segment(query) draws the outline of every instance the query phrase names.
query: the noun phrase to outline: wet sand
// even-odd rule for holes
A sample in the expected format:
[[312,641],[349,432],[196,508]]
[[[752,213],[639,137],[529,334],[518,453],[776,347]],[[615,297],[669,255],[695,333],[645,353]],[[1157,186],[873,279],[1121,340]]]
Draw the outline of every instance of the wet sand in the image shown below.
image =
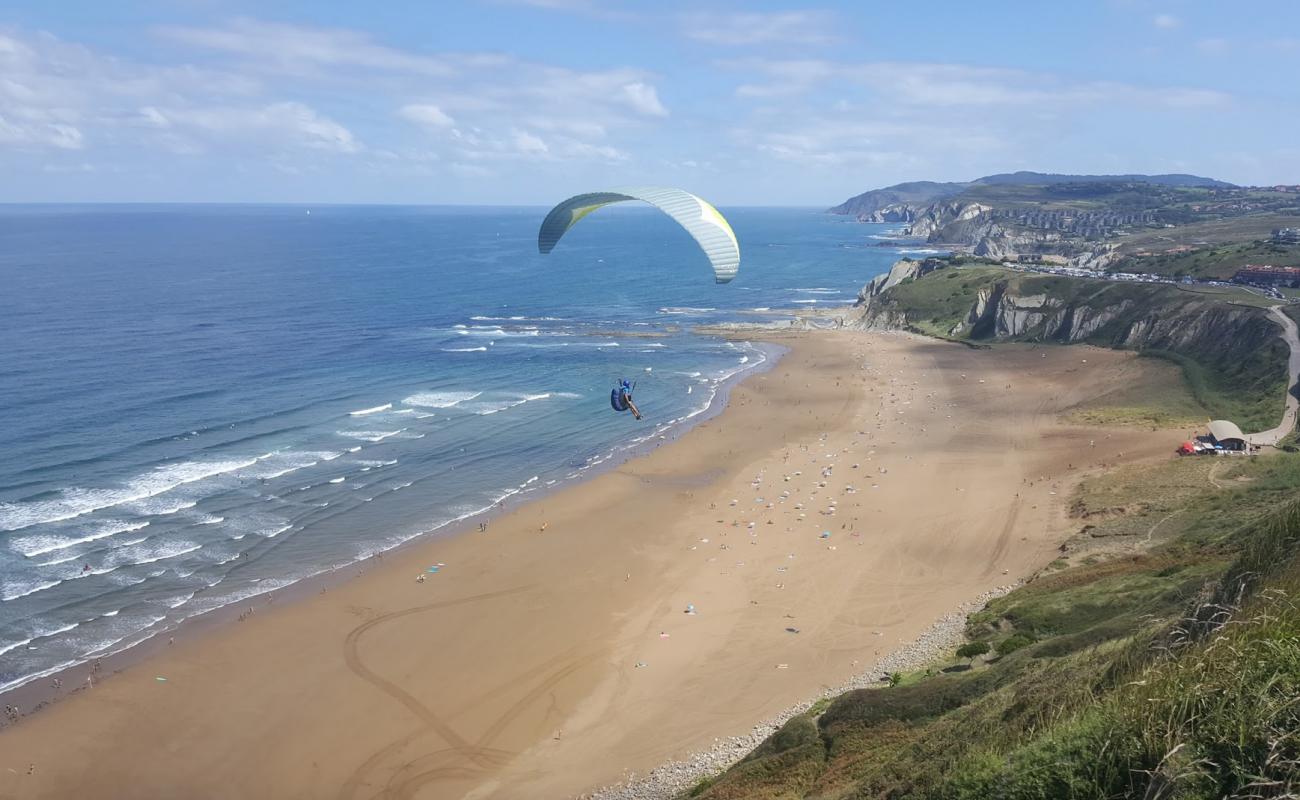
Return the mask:
[[839,331],[765,336],[792,349],[774,369],[738,385],[725,412],[677,440],[594,479],[509,511],[480,532],[428,540],[367,564],[343,584],[295,602],[255,603],[245,618],[178,643],[0,732],[0,798],[59,797],[220,798],[505,798],[574,796],[707,747],[857,673],[967,599],[1040,569],[1074,528],[1063,508],[1073,482],[1096,465],[1167,456],[1177,435],[1063,425],[1058,412],[1113,389],[1139,366],[1131,354],[1077,347],[975,349],[906,336]]

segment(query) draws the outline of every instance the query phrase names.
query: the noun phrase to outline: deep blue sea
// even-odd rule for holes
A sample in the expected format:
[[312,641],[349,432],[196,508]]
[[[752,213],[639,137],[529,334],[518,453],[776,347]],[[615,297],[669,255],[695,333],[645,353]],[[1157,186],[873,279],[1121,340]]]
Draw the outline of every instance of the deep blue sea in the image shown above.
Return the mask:
[[[630,447],[673,430],[704,410],[722,382],[766,358],[762,349],[691,333],[691,326],[712,321],[764,319],[761,310],[849,304],[862,284],[899,257],[899,249],[876,247],[888,230],[805,209],[725,209],[743,248],[740,275],[729,285],[715,285],[707,263],[687,234],[652,209],[607,209],[576,226],[549,257],[535,251],[541,208],[209,206],[0,206],[0,691],[72,663],[116,652],[214,608],[275,589],[453,524],[505,498],[519,499],[579,476]],[[608,408],[609,390],[621,375],[638,381],[636,398],[647,419],[639,423]]]

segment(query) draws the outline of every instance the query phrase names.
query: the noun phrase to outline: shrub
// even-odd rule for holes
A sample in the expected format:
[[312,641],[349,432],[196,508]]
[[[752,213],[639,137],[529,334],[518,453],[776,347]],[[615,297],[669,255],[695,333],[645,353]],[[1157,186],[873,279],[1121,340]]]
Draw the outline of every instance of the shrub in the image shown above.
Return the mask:
[[964,644],[956,651],[956,655],[960,658],[964,658],[973,661],[974,658],[987,654],[990,650],[990,646],[987,642],[981,641],[977,641]]
[[1004,656],[1014,652],[1034,643],[1036,639],[1023,633],[1015,633],[997,643],[995,650],[1000,656]]

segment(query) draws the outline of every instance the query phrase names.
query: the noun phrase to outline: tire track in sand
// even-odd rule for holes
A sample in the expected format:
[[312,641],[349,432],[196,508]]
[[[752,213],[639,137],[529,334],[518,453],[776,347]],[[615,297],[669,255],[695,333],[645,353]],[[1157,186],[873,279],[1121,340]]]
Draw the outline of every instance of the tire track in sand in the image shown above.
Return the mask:
[[[545,679],[508,708],[480,738],[478,746],[482,747],[494,740],[529,706],[560,682],[581,668],[594,653],[581,655]],[[406,800],[410,799],[426,784],[440,778],[461,776],[472,777],[473,772],[453,765],[430,768],[403,779],[395,786],[390,785],[384,796]],[[406,763],[394,778],[395,780],[404,771],[441,754],[431,754]]]
[[514,588],[431,603],[381,615],[354,628],[345,639],[343,650],[345,662],[350,671],[399,703],[424,723],[424,727],[390,744],[366,760],[344,783],[339,796],[345,798],[353,797],[366,774],[385,757],[429,730],[435,731],[456,751],[482,767],[501,757],[500,753],[494,753],[480,744],[471,744],[406,690],[369,668],[361,658],[358,647],[362,637],[377,626],[415,614],[509,596],[528,590],[532,586],[523,586]]

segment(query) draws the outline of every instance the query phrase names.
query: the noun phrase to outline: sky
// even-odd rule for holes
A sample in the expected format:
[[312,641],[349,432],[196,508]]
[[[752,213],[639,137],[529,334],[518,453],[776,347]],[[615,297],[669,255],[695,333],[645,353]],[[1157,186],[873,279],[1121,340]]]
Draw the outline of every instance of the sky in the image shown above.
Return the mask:
[[1248,185],[1300,182],[1300,2],[1279,1],[1100,0],[1069,2],[728,2],[657,0],[262,1],[240,0],[8,0],[0,9],[0,202],[260,202],[545,205],[577,192],[635,184],[679,185],[722,205],[827,206],[869,189],[909,180],[961,180],[1018,169],[1079,173],[1190,172]]

